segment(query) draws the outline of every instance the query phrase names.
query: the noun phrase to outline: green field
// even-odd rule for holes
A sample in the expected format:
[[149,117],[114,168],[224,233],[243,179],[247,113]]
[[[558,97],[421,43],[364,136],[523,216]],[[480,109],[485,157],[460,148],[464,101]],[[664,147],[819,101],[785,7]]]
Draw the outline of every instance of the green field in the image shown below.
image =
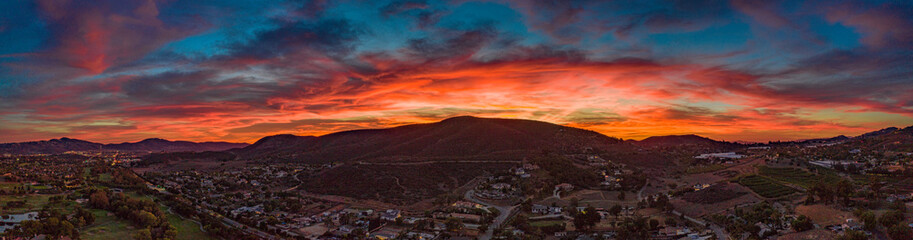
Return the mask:
[[169,223],[176,228],[178,233],[175,239],[180,240],[193,240],[216,239],[208,235],[199,228],[201,227],[197,223],[187,219],[183,219],[175,214],[168,213],[168,219]]
[[109,216],[107,211],[96,209],[89,209],[96,217],[96,222],[80,231],[81,238],[90,240],[95,239],[132,239],[136,229],[125,220],[119,219],[115,216],[111,215]]
[[775,198],[785,196],[796,192],[796,190],[790,187],[780,184],[765,177],[756,175],[748,175],[750,176],[745,176],[739,179],[739,184],[743,185],[749,188],[761,196],[767,198]]
[[[120,219],[113,215],[109,216],[107,211],[98,209],[89,209],[96,217],[96,223],[81,230],[83,239],[131,239],[136,230],[127,220]],[[196,240],[215,239],[208,235],[200,229],[200,225],[188,219],[183,219],[176,215],[169,212],[165,206],[159,205],[166,214],[169,223],[177,229],[178,233],[176,240]],[[134,193],[130,197],[138,197],[149,198],[151,197],[138,195]]]
[[16,187],[23,186],[23,184],[14,182],[0,182],[0,189],[5,190],[12,190]]
[[836,175],[821,175],[812,173],[799,168],[793,168],[789,167],[785,168],[776,168],[764,166],[758,166],[758,172],[759,174],[770,178],[777,181],[793,184],[806,188],[810,188],[819,182],[839,181],[840,177]]
[[[40,210],[43,206],[47,204],[51,195],[2,195],[0,198],[0,205],[3,209],[3,213],[9,214],[12,213],[21,213]],[[21,207],[8,209],[4,207],[9,203],[14,201],[25,201],[25,205]]]

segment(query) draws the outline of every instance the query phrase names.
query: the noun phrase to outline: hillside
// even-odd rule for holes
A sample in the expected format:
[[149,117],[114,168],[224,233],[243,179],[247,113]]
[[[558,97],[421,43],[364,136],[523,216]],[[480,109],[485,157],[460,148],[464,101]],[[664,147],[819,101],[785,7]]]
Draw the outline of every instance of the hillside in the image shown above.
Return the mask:
[[620,140],[597,133],[597,132],[536,121],[525,120],[465,117],[455,117],[435,123],[407,125],[393,128],[360,130],[340,132],[317,137],[302,137],[290,135],[281,135],[266,137],[247,147],[233,151],[244,159],[290,160],[308,162],[367,161],[390,159],[411,161],[476,159],[491,160],[520,160],[528,154],[538,154],[543,152],[576,153],[592,152],[597,153],[631,149]]
[[685,146],[715,147],[737,147],[742,144],[719,141],[696,135],[669,135],[667,136],[657,136],[649,137],[640,141],[632,142],[636,145],[643,147],[662,147]]
[[128,142],[115,144],[104,144],[69,138],[64,138],[39,141],[0,144],[0,153],[17,154],[34,154],[38,153],[47,154],[56,154],[71,151],[87,151],[94,150],[117,151],[144,152],[191,152],[214,151],[222,151],[231,149],[244,147],[248,145],[243,143],[213,142],[204,142],[172,141],[154,138],[132,143]]

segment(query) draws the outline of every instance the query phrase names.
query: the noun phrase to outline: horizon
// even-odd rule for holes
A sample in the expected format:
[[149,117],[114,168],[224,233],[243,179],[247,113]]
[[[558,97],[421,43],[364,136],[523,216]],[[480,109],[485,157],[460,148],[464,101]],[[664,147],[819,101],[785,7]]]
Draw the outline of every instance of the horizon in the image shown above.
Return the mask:
[[911,3],[895,1],[682,1],[613,2],[587,1],[381,1],[355,2],[221,1],[213,3],[194,1],[88,1],[54,2],[40,0],[0,2],[9,13],[0,20],[0,143],[36,141],[66,137],[104,143],[132,142],[151,138],[252,143],[265,136],[286,134],[318,136],[340,131],[383,128],[438,121],[456,116],[528,119],[591,130],[611,137],[641,140],[650,136],[693,134],[721,141],[770,142],[858,135],[880,129],[913,125],[913,18]]
[[[158,139],[169,141],[186,141],[199,143],[210,142],[233,143],[253,144],[263,138],[279,135],[293,135],[303,137],[319,137],[335,133],[358,130],[368,130],[393,128],[407,125],[436,123],[447,119],[459,117],[487,118],[483,117],[467,115],[451,117],[432,122],[420,123],[413,123],[395,126],[391,126],[382,128],[366,128],[345,130],[316,135],[311,135],[281,134],[265,135],[251,142],[238,142],[214,140],[212,141],[197,141],[178,139],[172,139],[155,137],[122,141],[110,142],[106,142],[102,140],[96,140],[76,138],[67,136],[63,136],[47,139],[40,139],[15,142],[0,142],[1,144],[47,141],[65,139],[63,138],[86,141],[95,143],[106,144],[137,143],[145,140]],[[682,134],[658,135],[645,137],[636,139],[632,138],[624,138],[608,135],[606,136],[620,139],[626,141],[632,140],[637,141],[641,141],[647,138],[653,137],[676,136],[683,136],[692,135],[718,141],[737,143],[742,143],[753,144],[751,143],[766,144],[772,142],[780,142],[803,141],[817,138],[794,139],[788,140],[774,140],[761,142],[742,140],[735,140],[719,139],[692,133],[686,133]],[[821,138],[829,138],[842,136],[851,137],[856,137],[862,134],[892,128],[902,129],[913,126],[891,126],[885,128],[875,129],[858,134],[851,135],[847,134],[840,134]],[[488,118],[486,119],[499,119],[528,120],[537,121],[539,120],[515,118]],[[573,127],[571,126],[563,125],[549,122],[545,122],[567,127]],[[576,128],[593,131],[592,129],[575,127]]]

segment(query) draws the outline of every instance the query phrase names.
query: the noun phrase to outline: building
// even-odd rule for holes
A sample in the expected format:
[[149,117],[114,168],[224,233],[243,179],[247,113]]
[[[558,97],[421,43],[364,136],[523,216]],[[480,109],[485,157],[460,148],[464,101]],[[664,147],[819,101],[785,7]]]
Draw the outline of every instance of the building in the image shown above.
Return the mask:
[[387,221],[394,221],[398,218],[401,217],[401,211],[399,210],[394,209],[390,209],[381,214],[381,219]]

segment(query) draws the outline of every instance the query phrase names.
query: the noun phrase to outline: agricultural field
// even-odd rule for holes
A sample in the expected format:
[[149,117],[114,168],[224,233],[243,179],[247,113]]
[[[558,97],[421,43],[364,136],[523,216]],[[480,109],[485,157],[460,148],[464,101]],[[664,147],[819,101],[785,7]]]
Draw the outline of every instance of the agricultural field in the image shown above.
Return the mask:
[[[748,193],[736,190],[739,188],[732,187],[725,183],[720,184],[716,184],[708,188],[698,191],[685,193],[682,197],[683,200],[693,203],[706,204],[712,204],[725,201],[739,197]],[[735,186],[734,184],[731,185]]]
[[805,215],[809,217],[813,222],[822,226],[835,225],[844,223],[846,219],[850,218],[854,218],[852,213],[833,208],[835,207],[818,204],[814,205],[798,205],[795,209],[798,214]]
[[750,175],[742,177],[738,180],[738,183],[749,188],[756,193],[761,196],[765,198],[775,198],[785,196],[797,192],[797,190],[792,188],[776,182],[766,177],[761,176],[757,175]]
[[818,182],[825,181],[835,181],[839,180],[839,177],[835,175],[818,175],[804,170],[800,168],[794,168],[790,167],[782,168],[778,168],[763,166],[758,166],[758,174],[765,176],[777,181],[793,184],[806,188],[810,188]]

